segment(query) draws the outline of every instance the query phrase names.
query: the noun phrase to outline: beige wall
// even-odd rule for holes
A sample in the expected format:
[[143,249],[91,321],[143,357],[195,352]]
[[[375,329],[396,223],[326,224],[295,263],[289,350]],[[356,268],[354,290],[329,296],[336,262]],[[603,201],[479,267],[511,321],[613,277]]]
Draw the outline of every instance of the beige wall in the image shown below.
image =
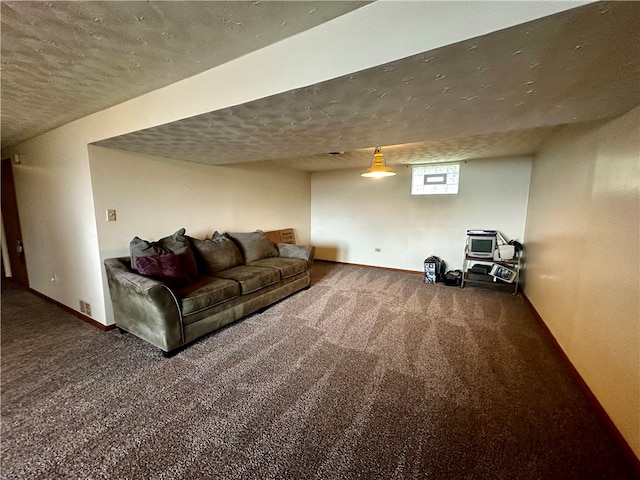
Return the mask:
[[[156,240],[184,227],[188,235],[198,238],[210,236],[215,231],[252,231],[259,228],[265,230],[293,227],[298,243],[309,243],[310,207],[310,173],[268,166],[264,164],[216,167],[136,154],[99,147],[90,147],[90,160],[100,259],[128,254],[130,240],[135,236],[150,240]],[[117,209],[117,222],[107,222],[106,209]],[[106,324],[113,323],[110,302],[107,301]],[[105,279],[105,298],[109,298]]]
[[104,318],[104,302],[101,286],[101,267],[98,256],[96,224],[95,220],[86,142],[82,142],[86,134],[86,128],[64,127],[19,145],[13,152],[20,154],[21,163],[13,165],[16,193],[30,287],[35,290],[71,308],[79,310],[79,299],[92,304],[92,317],[100,321]]
[[410,196],[411,168],[402,166],[395,168],[397,176],[380,179],[368,179],[360,176],[360,170],[347,170],[312,173],[312,188],[311,236],[316,249],[317,258],[342,262],[422,271],[424,258],[434,254],[445,260],[450,269],[461,268],[467,229],[475,228],[496,229],[509,239],[523,239],[531,165],[531,157],[470,160],[461,164],[459,195]]
[[640,457],[640,197],[640,107],[610,122],[567,127],[544,146],[534,159],[525,237],[528,259],[525,292],[571,361],[635,452]]

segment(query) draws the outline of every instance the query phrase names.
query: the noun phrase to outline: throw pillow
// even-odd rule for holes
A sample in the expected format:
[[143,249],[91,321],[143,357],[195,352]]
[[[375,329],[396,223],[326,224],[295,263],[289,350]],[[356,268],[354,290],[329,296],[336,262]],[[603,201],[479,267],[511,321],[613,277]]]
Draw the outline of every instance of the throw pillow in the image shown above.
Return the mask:
[[264,258],[279,256],[279,252],[277,247],[274,243],[270,241],[262,230],[257,230],[253,232],[239,233],[227,233],[226,235],[234,241],[239,247],[247,263]]
[[203,240],[195,239],[191,239],[200,269],[202,274],[213,274],[243,264],[244,260],[237,246],[233,241],[216,231],[212,238]]
[[138,257],[136,261],[138,273],[143,275],[152,277],[169,284],[173,286],[181,286],[189,283],[189,276],[183,271],[178,254],[169,253],[166,254]]
[[131,264],[134,269],[138,270],[137,259],[142,257],[162,255],[170,253],[177,255],[183,272],[190,277],[194,277],[198,275],[198,270],[195,258],[188,238],[185,234],[185,229],[182,228],[170,236],[165,237],[155,242],[144,240],[136,236],[130,241]]

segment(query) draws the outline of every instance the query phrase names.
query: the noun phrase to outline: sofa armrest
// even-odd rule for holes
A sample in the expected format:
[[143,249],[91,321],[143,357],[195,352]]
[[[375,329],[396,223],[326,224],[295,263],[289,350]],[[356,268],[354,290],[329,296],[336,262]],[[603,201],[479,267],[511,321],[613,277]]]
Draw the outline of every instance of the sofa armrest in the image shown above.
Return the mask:
[[303,245],[283,243],[278,243],[277,245],[279,252],[279,256],[286,258],[296,258],[306,260],[310,268],[313,263],[315,252],[315,247],[310,245]]
[[181,346],[184,342],[184,332],[179,304],[173,292],[163,283],[136,273],[129,268],[129,261],[127,257],[106,259],[104,263],[107,275],[115,322],[117,326],[139,337],[167,352]]

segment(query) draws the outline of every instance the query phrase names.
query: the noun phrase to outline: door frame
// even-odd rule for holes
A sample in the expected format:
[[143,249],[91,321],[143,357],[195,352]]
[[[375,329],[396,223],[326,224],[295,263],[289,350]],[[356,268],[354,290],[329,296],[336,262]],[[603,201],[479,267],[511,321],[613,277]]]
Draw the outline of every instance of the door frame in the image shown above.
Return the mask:
[[[7,250],[11,272],[11,278],[16,282],[26,287],[29,287],[29,283],[26,260],[20,224],[15,185],[14,181],[12,159],[4,157],[1,161],[1,197],[2,231],[3,235],[6,240]],[[3,276],[8,273],[3,267]]]

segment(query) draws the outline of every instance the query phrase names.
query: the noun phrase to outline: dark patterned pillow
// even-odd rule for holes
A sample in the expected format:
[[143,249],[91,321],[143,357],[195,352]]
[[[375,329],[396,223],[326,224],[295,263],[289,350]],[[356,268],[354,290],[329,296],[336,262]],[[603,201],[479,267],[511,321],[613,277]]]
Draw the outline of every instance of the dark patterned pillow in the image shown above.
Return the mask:
[[188,284],[190,280],[188,275],[184,272],[181,265],[179,256],[172,253],[138,257],[136,261],[138,273],[151,277],[156,278],[173,286],[179,286]]
[[200,240],[198,239],[191,239],[198,264],[199,264],[201,273],[206,274],[212,274],[240,265],[244,264],[244,260],[237,246],[233,241],[216,231],[211,239]]
[[190,277],[195,277],[199,274],[195,258],[188,238],[185,234],[185,229],[182,228],[170,236],[165,237],[155,242],[144,240],[136,236],[130,241],[131,264],[134,269],[138,270],[137,260],[141,257],[156,256],[171,253],[177,255],[182,269],[185,274]]
[[234,241],[239,247],[247,263],[264,258],[280,256],[277,246],[269,240],[262,230],[257,230],[253,232],[241,233],[227,233],[226,235]]

